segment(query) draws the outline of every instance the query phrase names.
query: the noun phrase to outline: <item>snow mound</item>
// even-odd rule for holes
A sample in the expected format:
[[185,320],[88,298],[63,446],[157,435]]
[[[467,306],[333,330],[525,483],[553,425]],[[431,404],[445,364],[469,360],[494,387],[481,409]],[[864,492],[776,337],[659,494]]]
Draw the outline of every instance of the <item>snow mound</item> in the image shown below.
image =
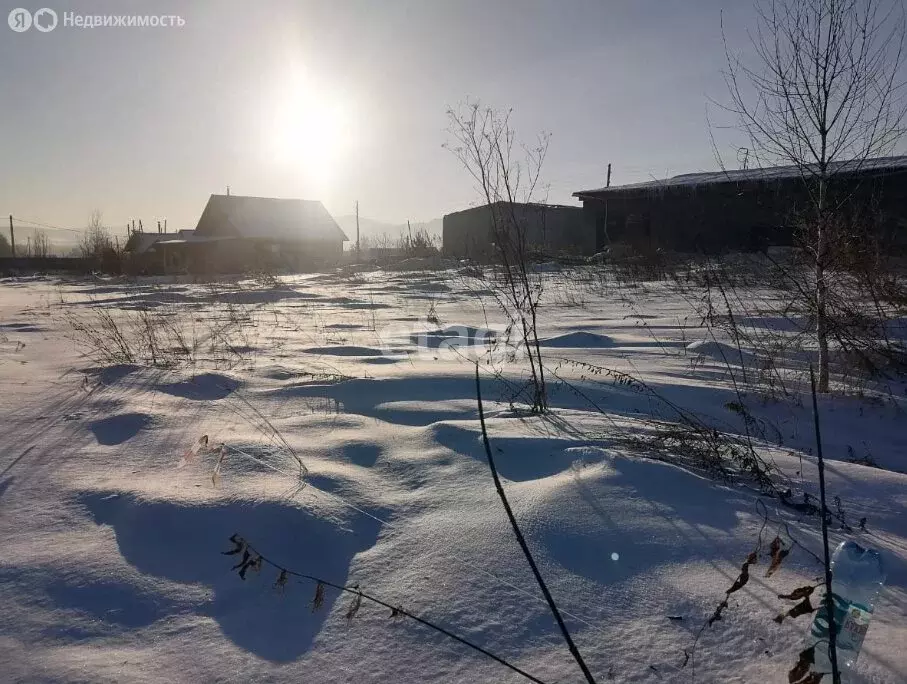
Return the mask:
[[201,373],[180,381],[157,385],[157,391],[173,396],[198,401],[206,401],[223,399],[239,388],[240,382],[226,375],[218,373]]
[[153,425],[153,416],[139,412],[133,412],[105,417],[90,423],[88,427],[94,435],[98,443],[102,445],[119,445],[134,437],[141,431]]
[[540,341],[539,345],[543,347],[564,348],[606,348],[615,346],[613,339],[604,335],[582,331],[578,331],[553,337]]

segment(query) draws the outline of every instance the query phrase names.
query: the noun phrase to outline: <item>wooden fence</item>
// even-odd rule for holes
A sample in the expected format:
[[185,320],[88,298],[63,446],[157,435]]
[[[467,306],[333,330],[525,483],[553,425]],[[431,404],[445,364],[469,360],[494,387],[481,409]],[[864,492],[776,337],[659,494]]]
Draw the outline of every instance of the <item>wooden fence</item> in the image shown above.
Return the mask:
[[51,272],[88,273],[92,270],[93,265],[91,260],[81,258],[59,257],[18,257],[0,257],[0,274],[7,275],[31,274]]

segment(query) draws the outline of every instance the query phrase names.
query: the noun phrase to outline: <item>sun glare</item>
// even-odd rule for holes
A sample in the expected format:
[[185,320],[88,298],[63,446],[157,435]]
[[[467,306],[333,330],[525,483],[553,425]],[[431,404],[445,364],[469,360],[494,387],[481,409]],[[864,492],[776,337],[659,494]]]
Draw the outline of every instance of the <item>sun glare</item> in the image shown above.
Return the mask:
[[350,148],[352,139],[350,112],[345,103],[334,93],[295,72],[281,82],[273,99],[274,106],[265,132],[266,143],[272,162],[282,166],[311,188],[326,188],[339,171]]

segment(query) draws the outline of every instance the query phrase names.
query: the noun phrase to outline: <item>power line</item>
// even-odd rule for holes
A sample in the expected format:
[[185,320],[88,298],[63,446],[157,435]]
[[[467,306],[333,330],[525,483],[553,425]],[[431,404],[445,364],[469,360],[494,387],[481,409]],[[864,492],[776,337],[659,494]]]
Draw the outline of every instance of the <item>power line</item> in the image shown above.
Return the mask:
[[13,220],[22,223],[34,226],[64,231],[79,233],[83,233],[85,229],[79,229],[65,228],[41,222],[23,218],[13,215]]

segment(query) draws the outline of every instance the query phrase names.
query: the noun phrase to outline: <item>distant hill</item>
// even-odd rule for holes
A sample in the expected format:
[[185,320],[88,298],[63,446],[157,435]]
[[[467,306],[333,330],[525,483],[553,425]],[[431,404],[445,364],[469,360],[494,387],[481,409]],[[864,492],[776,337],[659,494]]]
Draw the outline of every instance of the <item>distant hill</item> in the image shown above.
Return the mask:
[[[359,220],[361,240],[367,238],[372,241],[377,238],[382,239],[385,235],[391,245],[408,232],[406,223],[398,224],[388,223],[360,216]],[[438,218],[427,222],[411,222],[411,228],[414,232],[419,229],[423,229],[440,240],[442,233],[442,219]],[[352,242],[356,241],[356,219],[355,215],[334,216],[337,222]]]

